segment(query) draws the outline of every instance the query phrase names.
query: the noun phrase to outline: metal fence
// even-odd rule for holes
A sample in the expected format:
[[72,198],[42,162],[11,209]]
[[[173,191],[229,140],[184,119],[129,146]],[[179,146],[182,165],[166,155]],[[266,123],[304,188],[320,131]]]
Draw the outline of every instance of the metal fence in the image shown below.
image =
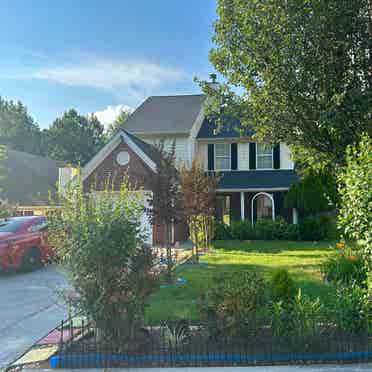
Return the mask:
[[358,323],[356,328],[347,322],[347,317],[329,321],[329,317],[315,317],[299,320],[298,324],[291,323],[287,328],[277,324],[273,320],[255,315],[249,320],[229,322],[214,321],[195,324],[188,321],[168,321],[139,328],[129,338],[128,331],[119,326],[109,332],[99,329],[92,320],[83,321],[78,327],[67,320],[60,325],[71,337],[61,338],[59,353],[51,359],[51,367],[70,368],[97,367],[214,366],[291,364],[331,362],[365,362],[372,359],[372,338],[368,321]]

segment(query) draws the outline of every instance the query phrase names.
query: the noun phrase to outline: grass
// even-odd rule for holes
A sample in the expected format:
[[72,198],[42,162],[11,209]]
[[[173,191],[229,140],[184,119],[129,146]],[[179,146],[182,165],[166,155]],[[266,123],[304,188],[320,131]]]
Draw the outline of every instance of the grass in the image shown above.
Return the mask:
[[275,268],[284,268],[289,270],[298,286],[304,293],[314,298],[319,296],[325,304],[333,297],[334,289],[322,282],[320,273],[319,266],[332,251],[332,244],[328,242],[265,241],[216,241],[211,253],[201,257],[201,261],[209,264],[204,267],[181,267],[176,270],[176,275],[187,279],[187,283],[166,288],[162,288],[151,297],[149,305],[146,310],[146,317],[148,321],[158,321],[163,319],[182,318],[198,319],[197,303],[199,296],[211,286],[214,275],[223,272],[254,270],[260,271],[268,280]]

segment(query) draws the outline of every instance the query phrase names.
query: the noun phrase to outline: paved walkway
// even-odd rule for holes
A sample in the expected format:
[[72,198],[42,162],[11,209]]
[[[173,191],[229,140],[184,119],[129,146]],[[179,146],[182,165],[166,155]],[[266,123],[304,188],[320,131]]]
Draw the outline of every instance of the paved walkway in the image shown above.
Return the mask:
[[[108,371],[117,372],[192,372],[265,372],[368,372],[372,372],[372,364],[350,364],[348,365],[320,365],[298,366],[271,366],[249,367],[214,367],[192,368],[184,367],[186,368],[139,368],[117,369],[85,369],[81,370],[75,369],[72,371],[93,372],[104,372]],[[23,369],[22,372],[66,372],[72,370],[63,370],[61,369],[55,370],[39,369],[41,370],[29,369]]]

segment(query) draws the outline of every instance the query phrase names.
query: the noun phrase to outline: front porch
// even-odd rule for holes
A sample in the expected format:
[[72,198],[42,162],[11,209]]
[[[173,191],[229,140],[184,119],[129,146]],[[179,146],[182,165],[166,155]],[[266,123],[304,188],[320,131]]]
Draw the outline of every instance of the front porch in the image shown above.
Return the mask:
[[249,221],[253,224],[257,222],[260,219],[275,219],[281,217],[288,223],[298,224],[297,211],[294,209],[286,208],[284,204],[284,200],[287,190],[239,190],[235,191],[221,191],[217,193],[216,219],[230,225],[234,221]]

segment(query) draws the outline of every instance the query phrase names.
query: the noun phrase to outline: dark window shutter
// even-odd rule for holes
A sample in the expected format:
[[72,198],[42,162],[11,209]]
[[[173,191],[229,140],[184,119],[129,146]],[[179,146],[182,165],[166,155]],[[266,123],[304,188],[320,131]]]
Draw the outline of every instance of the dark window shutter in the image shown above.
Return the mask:
[[237,170],[238,168],[238,147],[237,143],[232,143],[231,146],[231,169],[233,170]]
[[250,143],[249,146],[249,168],[252,169],[256,169],[256,143]]
[[275,144],[273,150],[273,165],[274,169],[280,169],[280,146],[279,144]]
[[214,144],[208,144],[208,170],[210,171],[214,170]]

